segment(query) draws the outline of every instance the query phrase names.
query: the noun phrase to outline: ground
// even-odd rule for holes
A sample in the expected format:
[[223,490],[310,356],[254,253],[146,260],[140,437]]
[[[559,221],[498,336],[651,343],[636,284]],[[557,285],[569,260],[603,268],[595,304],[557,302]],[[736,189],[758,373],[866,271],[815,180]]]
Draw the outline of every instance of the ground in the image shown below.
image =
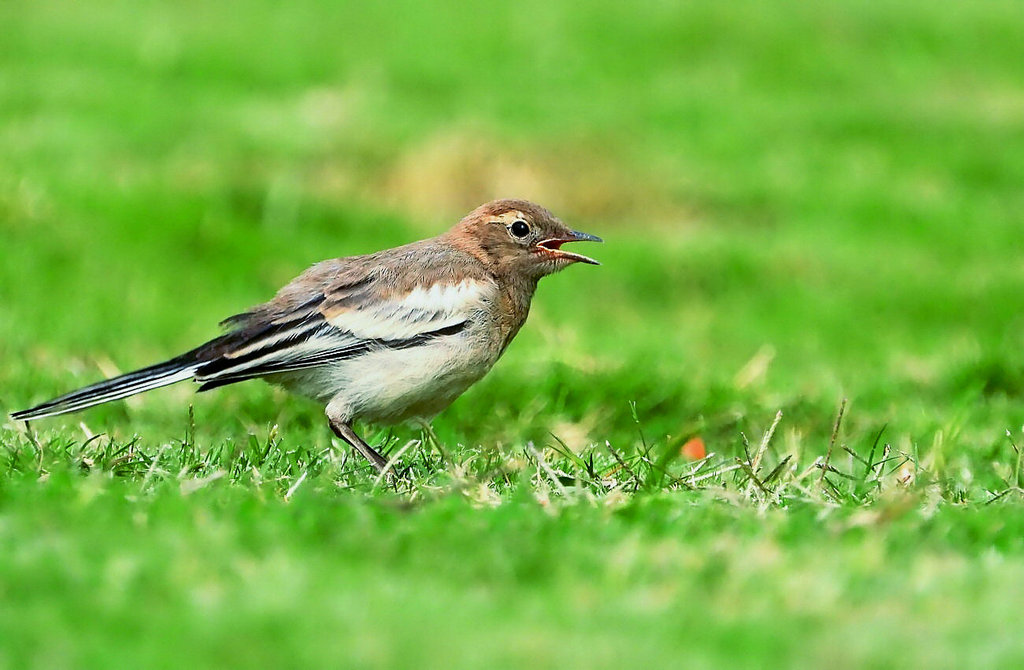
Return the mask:
[[639,2],[520,2],[506,7],[401,1],[371,7],[323,2],[161,3],[41,1],[0,6],[0,412],[7,413],[108,375],[162,360],[217,334],[217,321],[260,301],[315,260],[375,250],[437,233],[480,202],[498,196],[529,196],[607,243],[586,249],[604,265],[571,268],[542,282],[528,324],[493,372],[434,422],[432,428],[362,429],[401,463],[404,476],[389,487],[331,437],[320,408],[255,382],[197,395],[186,385],[34,425],[0,424],[0,668],[242,666],[339,667],[1013,667],[1024,662],[1018,587],[1024,577],[1024,513],[1021,484],[1024,413],[1024,16],[1015,2]]

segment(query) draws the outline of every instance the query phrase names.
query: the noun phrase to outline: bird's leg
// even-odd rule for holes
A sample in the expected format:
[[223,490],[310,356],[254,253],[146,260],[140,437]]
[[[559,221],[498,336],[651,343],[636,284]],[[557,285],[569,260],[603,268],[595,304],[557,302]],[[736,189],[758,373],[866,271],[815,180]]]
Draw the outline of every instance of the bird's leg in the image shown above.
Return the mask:
[[420,419],[418,422],[428,443],[436,449],[441,456],[443,461],[449,463],[453,462],[451,456],[443,446],[428,420]]
[[340,438],[346,442],[368,460],[374,467],[378,473],[383,472],[388,462],[382,455],[362,440],[354,431],[349,424],[329,417],[329,424],[333,432]]

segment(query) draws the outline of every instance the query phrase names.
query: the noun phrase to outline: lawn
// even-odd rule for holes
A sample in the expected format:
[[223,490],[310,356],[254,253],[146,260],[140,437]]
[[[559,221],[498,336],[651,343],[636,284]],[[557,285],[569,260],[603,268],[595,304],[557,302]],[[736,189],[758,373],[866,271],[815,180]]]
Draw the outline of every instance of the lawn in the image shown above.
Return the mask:
[[[271,2],[215,3],[40,0],[0,4],[0,604],[0,668],[109,667],[753,667],[1015,667],[1024,663],[1020,585],[1024,579],[1024,114],[1024,15],[1016,1],[664,2],[387,3]],[[406,475],[391,487],[333,439],[319,407],[255,381],[198,395],[186,384],[24,428],[5,416],[62,391],[169,357],[218,334],[217,321],[263,300],[314,261],[376,250],[438,233],[483,200],[527,196],[607,243],[586,249],[604,265],[575,267],[542,282],[527,325],[492,373],[425,429],[363,427],[370,441],[398,455]]]

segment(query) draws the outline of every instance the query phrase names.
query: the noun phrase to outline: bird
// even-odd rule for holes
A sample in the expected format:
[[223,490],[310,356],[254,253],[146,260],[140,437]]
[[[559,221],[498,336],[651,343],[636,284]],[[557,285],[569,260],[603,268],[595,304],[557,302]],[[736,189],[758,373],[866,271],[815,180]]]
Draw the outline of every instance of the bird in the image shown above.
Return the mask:
[[330,429],[381,473],[389,462],[354,431],[354,422],[384,425],[431,420],[493,367],[525,323],[539,280],[576,263],[600,265],[599,261],[562,248],[566,243],[583,241],[602,242],[600,237],[571,229],[546,208],[523,199],[499,199],[480,205],[439,236],[369,254],[337,258],[314,264],[265,302],[220,322],[225,333],[170,360],[89,385],[10,416],[25,422],[77,411],[190,379],[201,392],[257,377],[323,404]]

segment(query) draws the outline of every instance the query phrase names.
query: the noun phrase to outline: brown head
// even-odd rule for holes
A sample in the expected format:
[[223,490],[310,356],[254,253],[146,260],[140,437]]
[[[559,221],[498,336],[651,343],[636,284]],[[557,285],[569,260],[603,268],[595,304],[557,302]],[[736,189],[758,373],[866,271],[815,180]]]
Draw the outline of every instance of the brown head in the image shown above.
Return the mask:
[[482,205],[465,216],[448,234],[453,243],[476,256],[496,274],[513,274],[526,279],[537,280],[577,262],[599,265],[594,259],[562,249],[562,245],[576,241],[603,241],[596,236],[572,230],[546,209],[532,202],[516,199],[501,199]]

